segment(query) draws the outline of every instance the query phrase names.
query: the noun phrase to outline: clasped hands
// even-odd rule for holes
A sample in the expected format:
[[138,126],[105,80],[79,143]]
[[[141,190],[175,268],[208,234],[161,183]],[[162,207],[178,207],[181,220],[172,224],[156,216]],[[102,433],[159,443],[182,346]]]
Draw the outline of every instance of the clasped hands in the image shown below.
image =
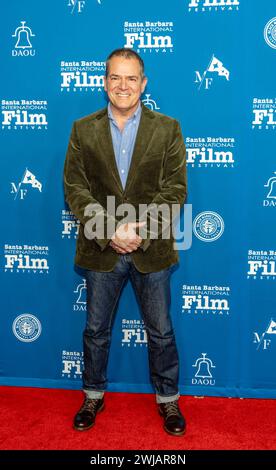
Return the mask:
[[139,227],[144,226],[146,222],[131,222],[123,224],[118,227],[116,231],[111,238],[110,245],[117,253],[122,254],[130,253],[137,250],[141,244],[143,239],[136,233],[136,228]]

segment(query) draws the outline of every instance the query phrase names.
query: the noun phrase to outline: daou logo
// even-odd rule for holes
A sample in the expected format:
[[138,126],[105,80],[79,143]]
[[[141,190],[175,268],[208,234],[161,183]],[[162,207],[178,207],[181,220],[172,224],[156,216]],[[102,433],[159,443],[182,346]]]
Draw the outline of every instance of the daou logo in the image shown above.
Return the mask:
[[32,31],[30,27],[26,26],[25,27],[26,21],[21,21],[21,26],[17,27],[13,35],[11,36],[16,38],[16,42],[15,47],[12,51],[12,56],[34,56],[35,54],[35,50],[34,50],[31,42],[31,38],[35,36]]
[[76,311],[86,311],[86,303],[87,289],[86,280],[87,279],[83,278],[82,283],[78,284],[78,285],[74,291],[77,297],[73,306],[73,310]]
[[264,186],[266,189],[267,187],[267,193],[266,197],[263,202],[263,206],[266,207],[276,207],[276,172],[274,172],[274,175],[270,177]]
[[211,372],[211,370],[215,368],[211,359],[207,357],[207,353],[202,353],[202,357],[198,358],[195,363],[192,367],[194,367],[197,369],[194,377],[192,380],[192,384],[195,385],[215,385],[215,381]]
[[142,100],[143,104],[149,108],[150,109],[154,111],[160,110],[160,109],[157,105],[156,101],[149,97],[152,95],[148,94],[145,94],[145,98],[143,99]]

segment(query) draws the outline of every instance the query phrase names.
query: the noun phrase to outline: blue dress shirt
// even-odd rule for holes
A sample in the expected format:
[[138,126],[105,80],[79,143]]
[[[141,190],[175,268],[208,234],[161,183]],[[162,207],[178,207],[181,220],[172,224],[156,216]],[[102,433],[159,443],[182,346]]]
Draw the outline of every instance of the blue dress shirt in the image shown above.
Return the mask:
[[113,146],[114,151],[117,165],[123,188],[125,188],[128,173],[134,148],[137,132],[139,126],[141,115],[141,103],[140,101],[138,107],[131,117],[127,120],[124,127],[121,132],[112,113],[110,102],[108,105],[108,114],[112,138]]

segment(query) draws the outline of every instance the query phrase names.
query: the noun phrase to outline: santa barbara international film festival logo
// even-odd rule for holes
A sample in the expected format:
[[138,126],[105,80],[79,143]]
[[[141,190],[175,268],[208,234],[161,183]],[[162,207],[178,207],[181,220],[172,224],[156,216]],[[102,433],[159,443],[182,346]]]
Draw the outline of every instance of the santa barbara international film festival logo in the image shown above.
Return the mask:
[[62,211],[62,238],[65,239],[77,239],[78,237],[80,223],[79,220],[77,220],[72,211],[64,209]]
[[200,12],[223,11],[235,11],[239,10],[239,6],[240,2],[239,0],[188,0],[188,11],[191,12],[196,12],[196,13]]
[[135,22],[125,21],[123,26],[125,41],[124,47],[129,48],[135,48],[138,53],[148,53],[146,52],[162,53],[173,52],[173,27],[174,25],[172,21],[153,21]]
[[230,308],[229,301],[231,294],[230,286],[204,285],[188,285],[184,284],[182,287],[182,297],[183,301],[182,308],[182,313],[186,314],[202,316],[215,316],[230,315]]
[[276,130],[276,98],[254,98],[252,105],[253,116],[252,123],[252,129],[265,130]]
[[213,54],[209,63],[207,67],[203,73],[199,71],[195,71],[195,81],[198,90],[204,89],[207,90],[212,86],[215,77],[223,77],[229,82],[230,77],[230,73],[228,69],[224,66],[222,62],[218,59]]
[[63,60],[60,63],[61,85],[61,92],[102,92],[104,89],[104,80],[106,65],[105,61],[94,60],[90,61],[80,60],[81,61],[71,60],[67,61]]
[[192,380],[192,384],[195,385],[199,385],[214,386],[215,384],[215,380],[213,377],[213,369],[216,368],[211,359],[207,357],[207,353],[202,353],[202,356],[198,358],[192,366],[192,367],[196,368],[196,371],[193,379]]
[[[72,14],[76,13],[79,14],[83,12],[87,3],[91,2],[91,0],[67,0],[67,6],[70,10],[71,15]],[[103,0],[92,0],[95,2],[100,5],[101,5]]]
[[198,214],[195,218],[193,224],[193,231],[196,237],[202,241],[207,242],[213,242],[217,240],[217,239],[221,237],[224,231],[224,222],[222,218],[218,213],[211,211],[206,211]]
[[77,351],[69,351],[63,350],[62,353],[62,371],[61,373],[62,377],[70,379],[81,379],[83,367],[83,352]]
[[23,99],[19,100],[5,100],[1,100],[2,126],[2,130],[47,130],[48,121],[47,120],[47,100],[27,100]]
[[247,279],[260,280],[276,280],[276,250],[254,250],[250,249],[248,252],[248,264]]
[[254,338],[253,342],[257,345],[257,350],[261,349],[263,350],[267,350],[270,348],[272,340],[276,337],[272,335],[276,335],[276,320],[275,322],[273,318],[271,318],[268,323],[267,327],[266,328],[261,335],[257,332],[254,332]]
[[147,347],[148,344],[147,339],[147,335],[145,327],[143,320],[137,319],[122,319],[122,347],[143,347],[143,346]]
[[12,326],[12,330],[17,339],[23,342],[32,342],[36,340],[40,335],[42,330],[41,323],[37,317],[33,315],[28,313],[24,313],[16,317],[14,321]]
[[187,165],[193,168],[195,167],[200,168],[233,168],[235,162],[234,157],[235,143],[235,138],[231,137],[228,138],[224,137],[188,137],[185,139],[187,155]]
[[17,273],[49,274],[48,258],[49,256],[49,246],[29,245],[18,245],[4,244],[4,260],[5,258],[4,272]]
[[36,177],[33,173],[26,168],[19,182],[18,183],[14,182],[11,182],[11,193],[14,197],[14,200],[24,200],[27,195],[31,192],[34,192],[33,189],[37,192],[42,192],[42,184]]
[[266,25],[264,29],[264,37],[266,42],[271,48],[276,49],[276,17],[275,17],[271,19],[270,19]]
[[32,38],[36,36],[35,35],[29,26],[26,26],[26,21],[21,21],[21,24],[15,30],[14,34],[12,34],[12,37],[15,38],[15,43],[14,48],[12,51],[12,56],[34,56],[36,52],[32,45]]
[[276,172],[273,172],[275,173],[271,176],[269,178],[264,186],[266,189],[266,196],[264,200],[263,201],[263,207],[276,207]]

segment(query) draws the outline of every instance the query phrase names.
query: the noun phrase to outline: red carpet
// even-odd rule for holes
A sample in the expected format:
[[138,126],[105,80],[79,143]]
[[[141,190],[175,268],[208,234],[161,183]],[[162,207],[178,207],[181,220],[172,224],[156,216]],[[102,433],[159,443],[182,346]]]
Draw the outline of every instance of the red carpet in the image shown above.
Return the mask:
[[234,449],[276,449],[276,409],[274,400],[213,398],[209,397],[201,398],[181,396],[180,403],[188,423],[186,435],[178,438],[164,433],[162,426],[162,418],[157,414],[154,395],[142,394],[106,393],[105,410],[97,416],[96,426],[85,432],[77,432],[72,429],[72,418],[82,402],[82,392],[76,391],[30,388],[0,387],[1,413],[0,448],[6,450],[57,450],[65,449],[114,450],[153,450]]

